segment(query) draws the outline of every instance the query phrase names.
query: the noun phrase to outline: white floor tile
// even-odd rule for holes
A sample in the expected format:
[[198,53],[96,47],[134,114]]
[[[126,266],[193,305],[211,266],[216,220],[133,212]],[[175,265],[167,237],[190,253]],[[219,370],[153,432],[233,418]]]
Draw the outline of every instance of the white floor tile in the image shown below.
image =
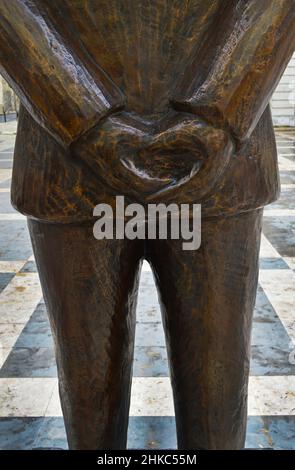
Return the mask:
[[0,417],[11,416],[16,416],[21,417],[26,416],[31,417],[44,416],[50,399],[56,384],[56,379],[52,378],[2,378],[0,381]]
[[4,182],[4,181],[9,179],[10,178],[12,173],[11,169],[0,169],[0,183]]
[[133,377],[132,388],[130,411],[130,416],[174,416],[174,411],[173,400],[170,379],[169,377],[163,377],[159,378],[153,377],[148,377],[144,378],[138,377]]
[[11,351],[11,348],[6,348],[0,347],[0,367],[1,369]]
[[0,213],[0,221],[7,221],[22,220],[26,220],[26,218],[24,215],[17,212],[12,212],[14,213]]
[[289,142],[290,140],[295,141],[295,135],[293,131],[291,132],[293,133],[289,132],[285,133],[281,131],[280,132],[280,137],[282,138],[286,138]]
[[47,417],[62,416],[62,412],[61,408],[59,395],[58,384],[57,379],[54,387],[52,395],[48,403],[48,405],[45,412],[45,416]]
[[25,325],[26,324],[19,324],[21,323],[13,324],[1,324],[0,322],[0,348],[12,348]]
[[295,168],[295,163],[293,162],[289,159],[285,157],[280,155],[278,159],[279,170],[288,171],[293,171]]
[[249,406],[249,415],[295,415],[295,376],[265,376],[261,377],[250,377],[249,390],[249,395],[253,397],[252,406]]
[[284,189],[295,189],[295,183],[291,183],[287,184],[283,183],[285,184],[281,184],[281,188]]
[[265,236],[266,235],[262,234],[261,239],[260,253],[260,257],[267,258],[279,258],[281,257],[277,251]]
[[294,313],[295,307],[295,273],[290,269],[283,270],[261,270],[259,274],[259,282],[285,328],[290,338],[295,343],[295,317]]
[[26,323],[36,307],[42,296],[38,275],[37,273],[18,273],[13,278],[0,295],[0,323]]
[[[295,215],[295,209],[265,209],[264,212],[264,217],[294,217]],[[295,168],[294,169],[295,171]]]
[[[290,268],[295,270],[295,257],[285,257],[283,258]],[[295,287],[294,288],[295,290]]]
[[16,273],[23,267],[26,262],[26,260],[20,260],[18,261],[0,261],[0,273]]

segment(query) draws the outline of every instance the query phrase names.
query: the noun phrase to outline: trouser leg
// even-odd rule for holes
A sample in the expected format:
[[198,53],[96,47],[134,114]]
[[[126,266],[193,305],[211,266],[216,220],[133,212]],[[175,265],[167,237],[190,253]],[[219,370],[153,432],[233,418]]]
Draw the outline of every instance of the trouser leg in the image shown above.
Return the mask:
[[247,393],[249,369],[251,324],[256,294],[258,271],[258,258],[260,242],[262,209],[243,214],[222,219],[203,220],[201,248],[196,251],[182,251],[182,240],[150,241],[148,253],[159,291],[170,366],[175,408],[178,443],[180,449],[241,449],[244,445],[247,414]]
[[29,220],[29,228],[42,287],[55,343],[61,402],[70,449],[121,449],[126,447],[135,329],[135,313],[140,265],[143,249],[142,242],[123,240],[96,240],[93,235],[91,225],[68,225],[50,224]]

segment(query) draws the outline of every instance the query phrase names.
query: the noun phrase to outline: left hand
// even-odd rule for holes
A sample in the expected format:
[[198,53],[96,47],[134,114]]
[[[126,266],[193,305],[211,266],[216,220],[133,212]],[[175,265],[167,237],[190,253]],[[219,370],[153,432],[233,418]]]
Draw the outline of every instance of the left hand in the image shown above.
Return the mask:
[[140,165],[145,168],[150,168],[150,171],[169,180],[169,184],[149,195],[148,200],[153,201],[175,200],[179,199],[180,193],[188,195],[192,193],[194,202],[200,200],[213,190],[219,178],[225,170],[234,149],[233,143],[228,133],[207,123],[199,117],[189,114],[177,113],[169,116],[160,122],[157,134],[153,138],[152,143],[142,151]]

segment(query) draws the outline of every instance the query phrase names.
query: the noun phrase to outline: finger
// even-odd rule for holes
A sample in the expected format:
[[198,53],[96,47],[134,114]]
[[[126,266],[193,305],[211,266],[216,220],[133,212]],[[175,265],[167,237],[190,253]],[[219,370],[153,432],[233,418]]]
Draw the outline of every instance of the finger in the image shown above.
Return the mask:
[[154,136],[150,144],[147,149],[151,154],[166,150],[167,152],[180,151],[180,150],[199,154],[202,153],[206,156],[206,146],[203,145],[201,135],[198,130],[201,129],[202,124],[198,121],[195,120],[185,121],[186,122],[181,121],[166,130],[161,132]]

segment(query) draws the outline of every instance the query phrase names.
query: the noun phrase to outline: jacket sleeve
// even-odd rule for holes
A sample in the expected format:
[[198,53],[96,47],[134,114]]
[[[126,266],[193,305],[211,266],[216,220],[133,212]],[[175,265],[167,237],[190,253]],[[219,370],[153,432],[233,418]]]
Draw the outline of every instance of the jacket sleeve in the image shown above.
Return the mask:
[[194,113],[203,117],[213,124],[218,125],[230,131],[235,140],[239,142],[246,140],[254,129],[270,99],[295,48],[295,0],[245,0],[236,2],[238,12],[233,28],[210,67],[205,80],[194,89],[194,77],[190,86],[185,89],[191,90],[188,97],[183,89],[172,101],[176,108]]
[[63,40],[53,26],[41,11],[40,2],[33,0],[1,0],[0,5],[0,72],[16,92],[24,105],[40,125],[47,129],[64,147],[69,145],[80,136],[96,125],[100,120],[111,112],[122,107],[124,103],[124,98],[121,92],[103,72],[94,77],[90,74],[81,61]]

